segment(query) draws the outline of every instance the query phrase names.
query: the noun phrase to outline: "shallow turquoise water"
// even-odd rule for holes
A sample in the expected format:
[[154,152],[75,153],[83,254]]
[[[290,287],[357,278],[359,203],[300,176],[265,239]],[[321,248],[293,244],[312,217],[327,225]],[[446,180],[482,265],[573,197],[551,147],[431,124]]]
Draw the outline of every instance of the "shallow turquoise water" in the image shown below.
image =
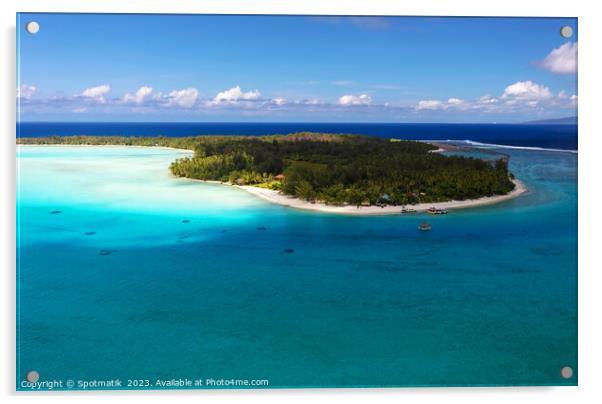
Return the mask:
[[[531,193],[495,206],[455,211],[443,217],[408,216],[350,217],[299,211],[267,203],[239,189],[171,178],[166,167],[184,152],[174,150],[114,147],[29,147],[19,148],[18,215],[18,387],[27,370],[36,369],[44,380],[142,379],[201,378],[268,379],[271,387],[474,385],[539,385],[576,384],[577,373],[567,381],[560,377],[561,366],[577,367],[577,155],[570,153],[510,150],[512,171],[529,186]],[[418,232],[417,225],[426,219],[434,226],[430,232]]]

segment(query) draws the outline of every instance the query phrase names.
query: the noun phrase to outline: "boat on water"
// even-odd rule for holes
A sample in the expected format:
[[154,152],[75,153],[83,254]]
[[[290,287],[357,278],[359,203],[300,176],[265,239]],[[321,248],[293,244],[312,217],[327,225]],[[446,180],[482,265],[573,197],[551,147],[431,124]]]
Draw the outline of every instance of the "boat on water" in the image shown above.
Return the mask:
[[447,214],[449,210],[442,208],[431,207],[427,209],[426,212],[433,215],[438,215]]
[[431,230],[432,226],[429,224],[425,222],[422,222],[418,227],[419,230],[423,231],[427,231]]

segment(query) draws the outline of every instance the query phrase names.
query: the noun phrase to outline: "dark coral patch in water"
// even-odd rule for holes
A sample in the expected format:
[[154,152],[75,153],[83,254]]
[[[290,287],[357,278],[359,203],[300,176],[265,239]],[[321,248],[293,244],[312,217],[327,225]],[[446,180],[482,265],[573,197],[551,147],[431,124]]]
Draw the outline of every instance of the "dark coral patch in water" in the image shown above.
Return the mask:
[[110,255],[112,253],[117,251],[118,250],[103,249],[101,251],[100,249],[99,255],[105,255],[103,256]]
[[92,231],[91,231],[89,232],[85,232],[84,235],[89,236],[94,235],[97,233]]
[[186,219],[181,221],[183,222],[181,223],[190,223],[190,220]]
[[257,227],[257,230],[264,231],[262,230],[267,230],[267,228],[265,227]]
[[63,212],[59,210],[58,210],[54,210],[49,213],[51,214],[59,214]]

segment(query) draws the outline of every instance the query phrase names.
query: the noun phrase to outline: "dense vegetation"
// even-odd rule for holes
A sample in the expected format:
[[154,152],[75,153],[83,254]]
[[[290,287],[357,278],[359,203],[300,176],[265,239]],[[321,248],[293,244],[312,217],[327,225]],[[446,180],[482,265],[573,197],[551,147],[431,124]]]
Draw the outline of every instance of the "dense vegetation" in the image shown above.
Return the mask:
[[447,156],[430,152],[435,146],[417,141],[398,141],[361,136],[296,133],[298,134],[255,137],[241,136],[205,136],[181,138],[153,137],[97,137],[79,136],[18,139],[19,143],[52,144],[107,144],[175,147],[194,150],[194,156],[178,159],[170,167],[173,174],[182,177],[268,187],[310,201],[320,201],[330,204],[387,204],[396,205],[469,199],[507,193],[514,188],[505,159],[491,161],[459,156]]

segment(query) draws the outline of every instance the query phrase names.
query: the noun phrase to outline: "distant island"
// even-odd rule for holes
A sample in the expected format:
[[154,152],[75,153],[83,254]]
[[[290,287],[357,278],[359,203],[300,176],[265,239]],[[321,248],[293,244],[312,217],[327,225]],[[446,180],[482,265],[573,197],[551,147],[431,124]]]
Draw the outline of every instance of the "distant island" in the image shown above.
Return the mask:
[[548,119],[528,121],[524,122],[524,124],[545,125],[549,125],[553,124],[560,125],[577,125],[578,120],[576,116],[572,116],[574,117],[566,117],[562,118]]
[[508,170],[507,158],[488,161],[467,156],[447,156],[440,153],[440,146],[423,142],[354,135],[340,135],[304,132],[286,135],[258,136],[204,136],[175,138],[167,137],[81,136],[59,136],[17,139],[18,144],[55,145],[111,145],[168,147],[195,151],[193,156],[178,159],[171,164],[170,169],[174,176],[205,181],[214,181],[235,185],[273,202],[300,208],[348,213],[361,208],[365,214],[399,212],[398,206],[411,205],[424,209],[434,203],[444,203],[449,207],[472,206],[504,200],[524,192],[524,188]]

